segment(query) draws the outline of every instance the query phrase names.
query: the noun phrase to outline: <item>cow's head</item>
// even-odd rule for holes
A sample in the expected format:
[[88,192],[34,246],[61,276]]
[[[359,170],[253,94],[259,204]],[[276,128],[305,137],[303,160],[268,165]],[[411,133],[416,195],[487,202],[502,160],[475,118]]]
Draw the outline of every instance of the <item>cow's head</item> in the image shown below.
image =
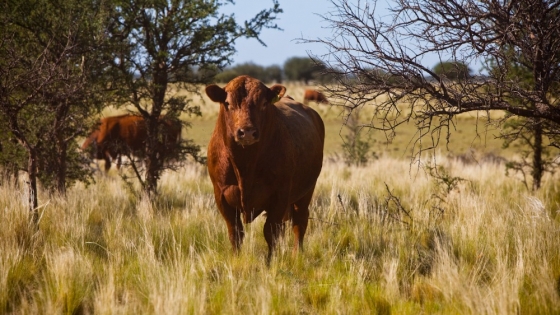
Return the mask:
[[94,130],[86,139],[82,145],[82,151],[91,159],[103,159],[103,156],[102,151],[97,142],[97,138],[99,133],[99,130]]
[[206,93],[212,101],[220,103],[223,108],[223,112],[225,116],[226,126],[229,136],[233,138],[238,145],[247,146],[255,143],[259,141],[265,123],[267,110],[284,95],[286,88],[281,85],[274,85],[270,88],[266,87],[263,83],[256,79],[246,76],[239,76],[228,83],[223,89],[216,85],[210,85],[206,87]]

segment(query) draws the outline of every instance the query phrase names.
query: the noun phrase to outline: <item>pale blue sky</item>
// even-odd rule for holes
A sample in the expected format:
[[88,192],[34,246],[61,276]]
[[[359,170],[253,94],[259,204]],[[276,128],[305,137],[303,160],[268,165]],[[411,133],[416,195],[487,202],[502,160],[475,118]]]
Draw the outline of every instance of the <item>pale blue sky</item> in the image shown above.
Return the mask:
[[[327,27],[330,26],[319,16],[335,10],[330,0],[278,0],[283,11],[276,22],[283,31],[266,29],[261,32],[261,39],[266,43],[267,47],[262,46],[258,41],[254,40],[241,39],[236,42],[236,48],[237,52],[234,56],[233,65],[248,62],[252,62],[263,66],[278,65],[282,66],[287,59],[294,56],[305,57],[309,53],[320,56],[327,52],[326,47],[320,44],[298,43],[297,38],[304,38],[311,39],[331,37],[331,30]],[[272,0],[235,0],[235,5],[228,4],[223,11],[228,13],[233,12],[240,23],[254,16],[261,10],[272,7]],[[383,8],[389,6],[390,0],[385,1],[381,0],[377,2],[376,16],[387,16],[388,11]],[[440,61],[435,55],[426,57],[423,61],[425,66],[432,67]],[[479,71],[480,66],[472,63],[470,67],[475,73]]]
[[[306,57],[308,51],[314,54],[326,53],[325,47],[320,45],[304,44],[298,44],[295,38],[308,38],[327,37],[331,34],[329,29],[323,27],[328,25],[316,14],[324,14],[333,9],[329,0],[279,0],[280,6],[284,12],[280,14],[276,23],[284,31],[265,29],[261,34],[261,39],[266,43],[267,47],[262,46],[256,39],[241,39],[236,42],[236,48],[237,52],[234,56],[234,64],[252,62],[264,66],[276,64],[282,66],[287,59],[294,56]],[[234,5],[229,5],[224,9],[228,12],[233,12],[240,23],[254,16],[263,9],[272,7],[272,0],[236,0]]]

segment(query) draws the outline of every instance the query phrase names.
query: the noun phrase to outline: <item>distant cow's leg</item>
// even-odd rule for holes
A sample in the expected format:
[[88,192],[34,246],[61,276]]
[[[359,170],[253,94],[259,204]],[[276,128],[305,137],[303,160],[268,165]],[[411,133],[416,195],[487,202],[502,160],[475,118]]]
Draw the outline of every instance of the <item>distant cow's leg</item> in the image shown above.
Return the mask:
[[216,199],[218,207],[226,222],[229,238],[234,252],[238,253],[244,238],[244,229],[241,221],[240,204],[240,194],[238,186],[230,185],[224,188],[223,191],[215,191],[215,194],[219,194]]
[[313,195],[314,187],[309,193],[302,198],[295,202],[292,214],[292,219],[294,236],[295,240],[294,249],[295,253],[298,249],[303,250],[303,242],[306,231],[308,225],[309,211],[309,205],[311,201]]
[[111,160],[110,156],[108,152],[107,151],[104,155],[105,167],[105,172],[108,172],[110,170],[111,166]]

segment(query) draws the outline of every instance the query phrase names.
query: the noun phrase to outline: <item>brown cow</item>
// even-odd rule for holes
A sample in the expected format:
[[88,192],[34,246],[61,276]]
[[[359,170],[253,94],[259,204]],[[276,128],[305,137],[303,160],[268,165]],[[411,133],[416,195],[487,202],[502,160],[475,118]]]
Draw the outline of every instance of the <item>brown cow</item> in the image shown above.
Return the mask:
[[325,96],[320,92],[315,90],[306,89],[304,92],[304,96],[303,103],[306,105],[311,101],[319,103],[328,104],[329,104],[329,102]]
[[228,83],[223,89],[215,85],[206,86],[206,93],[212,101],[221,103],[217,122],[208,147],[208,168],[210,177],[213,184],[216,203],[227,224],[230,241],[235,252],[239,251],[244,235],[241,217],[244,223],[249,223],[265,210],[267,215],[264,227],[264,235],[269,248],[267,263],[271,257],[285,220],[291,219],[295,236],[295,249],[302,248],[309,217],[308,207],[312,197],[316,182],[322,168],[324,137],[325,133],[323,121],[314,110],[287,97],[282,97],[287,89],[281,85],[275,85],[269,88],[256,79],[246,76],[239,76]]
[[[91,146],[90,152],[93,159],[105,159],[105,170],[108,171],[111,166],[111,160],[117,160],[117,168],[120,168],[122,155],[134,155],[142,158],[145,154],[145,149],[147,134],[147,130],[145,122],[142,116],[134,115],[122,115],[103,118],[96,129],[89,135],[82,145],[82,150],[87,150]],[[162,133],[164,137],[163,141],[165,146],[165,151],[169,152],[175,149],[180,139],[181,129],[181,123],[167,118],[163,118],[163,128]]]

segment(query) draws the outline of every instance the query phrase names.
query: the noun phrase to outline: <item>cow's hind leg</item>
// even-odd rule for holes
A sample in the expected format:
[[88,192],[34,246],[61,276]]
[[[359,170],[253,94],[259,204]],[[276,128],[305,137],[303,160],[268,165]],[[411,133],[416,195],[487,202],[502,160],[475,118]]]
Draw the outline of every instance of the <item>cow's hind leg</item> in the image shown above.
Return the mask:
[[111,167],[111,159],[109,157],[105,156],[104,158],[105,164],[104,168],[106,173],[109,172],[109,171]]
[[120,170],[122,163],[122,156],[119,154],[117,157],[117,170]]
[[303,242],[305,234],[307,229],[309,216],[309,205],[313,196],[314,188],[303,197],[295,202],[293,206],[292,213],[292,223],[295,241],[294,248],[294,252],[297,252],[298,249],[303,251]]
[[242,222],[240,218],[240,212],[236,209],[225,205],[222,214],[226,222],[228,230],[228,234],[230,242],[235,253],[239,253],[244,237],[244,230]]

